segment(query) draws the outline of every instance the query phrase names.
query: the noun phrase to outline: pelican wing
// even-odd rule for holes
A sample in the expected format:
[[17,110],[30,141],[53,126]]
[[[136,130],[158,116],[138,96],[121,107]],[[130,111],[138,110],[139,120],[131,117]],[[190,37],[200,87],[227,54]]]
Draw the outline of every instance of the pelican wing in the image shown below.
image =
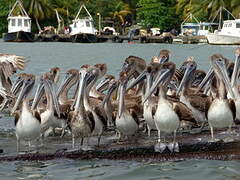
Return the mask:
[[0,53],[0,64],[2,69],[5,76],[5,77],[9,77],[13,74],[18,70],[24,70],[26,61],[26,58],[22,56],[20,56],[9,54],[4,54]]

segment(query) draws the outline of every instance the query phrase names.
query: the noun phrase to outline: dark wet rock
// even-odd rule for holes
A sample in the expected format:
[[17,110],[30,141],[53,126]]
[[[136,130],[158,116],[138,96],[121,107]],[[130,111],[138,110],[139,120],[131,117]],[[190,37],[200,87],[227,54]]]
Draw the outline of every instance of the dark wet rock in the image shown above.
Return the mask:
[[[120,143],[116,139],[112,138],[115,134],[114,132],[107,133],[102,139],[102,142],[100,146],[95,146],[97,143],[97,137],[91,138],[88,145],[91,146],[91,150],[83,150],[84,148],[72,150],[71,147],[71,139],[69,136],[62,139],[58,137],[48,137],[44,144],[45,147],[40,149],[38,153],[32,153],[16,154],[15,150],[16,148],[14,143],[9,146],[14,149],[9,149],[4,152],[4,155],[0,156],[0,161],[13,161],[26,160],[30,161],[35,160],[48,160],[62,158],[79,159],[83,159],[87,160],[92,159],[100,159],[123,160],[133,160],[170,161],[175,161],[187,159],[202,159],[225,160],[240,160],[240,150],[239,127],[235,129],[237,135],[232,136],[234,141],[230,142],[224,142],[223,140],[215,142],[209,142],[210,138],[210,131],[205,131],[197,134],[183,133],[178,133],[177,140],[179,144],[179,152],[171,152],[167,149],[161,153],[155,151],[156,139],[156,132],[153,132],[154,137],[147,137],[147,135],[143,133],[139,133],[134,137]],[[229,135],[221,131],[215,131],[216,138],[223,139]],[[171,136],[168,136],[165,141],[171,142]],[[14,138],[11,142],[15,142]],[[8,153],[9,150],[13,153]]]

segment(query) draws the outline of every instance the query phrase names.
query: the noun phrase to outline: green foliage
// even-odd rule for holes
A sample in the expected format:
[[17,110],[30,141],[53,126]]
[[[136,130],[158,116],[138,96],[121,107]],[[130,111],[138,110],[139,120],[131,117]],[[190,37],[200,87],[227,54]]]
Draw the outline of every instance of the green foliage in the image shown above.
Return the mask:
[[[95,21],[96,25],[98,22],[98,18],[97,13],[100,13],[102,19],[113,20],[115,27],[121,28],[121,24],[131,20],[134,23],[141,23],[145,26],[152,25],[150,26],[159,27],[163,30],[170,29],[173,27],[179,27],[182,21],[191,13],[200,21],[208,21],[215,16],[219,7],[223,6],[235,15],[235,17],[240,18],[240,0],[21,0],[24,4],[26,10],[32,19],[33,31],[37,32],[36,22],[39,22],[41,28],[50,25],[57,27],[57,21],[55,11],[56,9],[64,20],[64,24],[67,25],[71,23],[71,21],[76,15],[81,4],[84,3]],[[3,32],[7,32],[7,16],[12,6],[16,0],[0,0],[0,37]],[[107,25],[106,23],[101,26]]]
[[139,8],[137,10],[137,16],[138,20],[143,26],[148,27],[146,26],[159,27],[163,30],[167,30],[167,29],[175,27],[178,22],[179,24],[179,20],[177,15],[176,14],[176,7],[175,9],[176,0],[140,0],[138,4]]

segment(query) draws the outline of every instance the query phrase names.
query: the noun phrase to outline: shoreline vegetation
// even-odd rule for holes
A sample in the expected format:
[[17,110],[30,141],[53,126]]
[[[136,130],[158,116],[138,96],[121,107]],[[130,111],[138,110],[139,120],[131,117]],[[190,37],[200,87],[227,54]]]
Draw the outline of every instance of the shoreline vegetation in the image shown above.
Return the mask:
[[[32,31],[37,34],[41,28],[42,29],[47,26],[53,26],[57,29],[58,25],[56,14],[56,9],[63,19],[63,26],[68,26],[74,18],[81,4],[84,3],[93,17],[97,29],[98,27],[99,18],[101,21],[102,27],[107,26],[114,26],[117,31],[124,34],[126,29],[135,24],[140,24],[143,28],[156,27],[161,28],[161,31],[169,31],[172,29],[180,29],[181,22],[191,13],[200,21],[211,21],[216,15],[220,7],[224,7],[230,11],[236,18],[240,18],[240,1],[236,0],[111,0],[113,1],[105,0],[25,0],[21,0],[29,15],[32,19]],[[1,0],[0,7],[0,38],[3,33],[7,32],[7,17],[10,10],[15,1],[16,0]],[[227,19],[229,16],[223,14],[223,18]],[[17,8],[16,10],[16,16],[17,14]],[[215,20],[218,21],[217,17]]]

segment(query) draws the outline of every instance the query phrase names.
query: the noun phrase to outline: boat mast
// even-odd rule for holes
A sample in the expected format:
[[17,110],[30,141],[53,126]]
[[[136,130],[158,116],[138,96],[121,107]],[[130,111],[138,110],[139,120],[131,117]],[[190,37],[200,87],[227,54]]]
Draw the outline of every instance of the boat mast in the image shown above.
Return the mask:
[[84,10],[86,11],[88,15],[90,20],[94,20],[93,19],[91,15],[84,4],[82,4],[74,20],[76,21],[78,18],[82,9],[86,9]]

